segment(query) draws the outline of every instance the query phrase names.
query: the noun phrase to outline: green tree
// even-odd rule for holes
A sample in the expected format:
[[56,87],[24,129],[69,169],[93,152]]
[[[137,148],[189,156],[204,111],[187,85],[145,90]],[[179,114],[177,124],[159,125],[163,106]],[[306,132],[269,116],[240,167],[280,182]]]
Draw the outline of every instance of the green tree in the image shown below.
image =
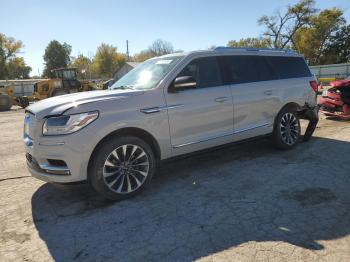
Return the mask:
[[43,76],[48,77],[53,77],[52,70],[58,68],[64,68],[68,66],[70,62],[70,56],[72,48],[69,44],[65,43],[62,44],[56,40],[52,40],[48,45],[45,50],[44,56],[43,56],[45,63],[45,67],[44,69]]
[[326,45],[324,52],[323,62],[324,64],[341,63],[349,63],[350,61],[350,25],[345,25],[347,26],[342,26],[334,35],[330,37],[330,40]]
[[93,78],[97,77],[97,75],[95,71],[93,70],[92,59],[82,54],[81,54],[76,57],[72,59],[72,61],[71,66],[77,68],[79,78]]
[[3,36],[4,35],[0,34],[0,79],[5,79],[7,75],[6,61],[5,56],[5,52],[3,44],[4,41]]
[[22,42],[11,37],[7,37],[6,35],[0,33],[0,79],[11,78],[28,78],[31,68],[25,64],[23,57],[17,57],[17,55],[23,46]]
[[273,48],[286,48],[292,45],[292,41],[294,36],[298,29],[310,23],[310,17],[318,11],[314,8],[315,0],[300,0],[298,3],[292,6],[288,6],[286,12],[282,14],[279,10],[276,15],[270,16],[264,15],[258,20],[258,24],[266,27],[266,30],[263,36],[271,40],[270,41]]
[[95,57],[93,61],[93,70],[96,70],[100,77],[104,78],[108,78],[112,77],[119,67],[125,63],[126,59],[125,55],[123,54],[118,54],[117,51],[117,47],[103,43],[97,48],[97,51]]
[[7,66],[8,70],[8,78],[11,79],[25,79],[29,78],[29,74],[31,71],[32,70],[31,67],[26,65],[24,59],[21,57],[14,57],[16,58],[11,58],[8,62]]
[[5,60],[8,59],[15,57],[18,52],[19,52],[22,47],[23,49],[23,43],[20,41],[12,37],[8,37],[5,35],[0,33],[0,35],[1,49],[3,50],[3,54],[5,58]]
[[242,47],[255,48],[267,48],[271,46],[271,44],[270,39],[266,38],[243,38],[238,41],[234,40],[229,41],[227,45],[229,47],[238,48]]
[[336,33],[345,22],[344,18],[342,17],[343,13],[341,9],[333,8],[331,9],[326,9],[315,15],[310,18],[310,24],[302,27],[297,31],[293,39],[294,46],[297,51],[304,54],[309,63],[313,65],[322,64],[332,62],[336,62],[331,60],[330,53],[325,50],[331,46],[332,46],[332,42],[336,40],[335,35]]
[[133,60],[137,62],[142,62],[153,57],[154,57],[156,56],[152,53],[147,49],[148,50],[143,50],[138,53],[134,55]]

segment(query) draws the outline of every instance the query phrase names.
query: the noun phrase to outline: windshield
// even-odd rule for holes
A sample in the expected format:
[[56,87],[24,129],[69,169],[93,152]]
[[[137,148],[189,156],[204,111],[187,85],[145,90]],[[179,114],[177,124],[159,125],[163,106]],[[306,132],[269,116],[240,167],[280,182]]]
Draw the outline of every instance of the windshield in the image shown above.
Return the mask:
[[138,89],[136,90],[145,89],[151,89],[155,87],[163,78],[177,63],[183,56],[172,56],[170,57],[151,59],[144,62],[129,72],[110,87],[110,89]]

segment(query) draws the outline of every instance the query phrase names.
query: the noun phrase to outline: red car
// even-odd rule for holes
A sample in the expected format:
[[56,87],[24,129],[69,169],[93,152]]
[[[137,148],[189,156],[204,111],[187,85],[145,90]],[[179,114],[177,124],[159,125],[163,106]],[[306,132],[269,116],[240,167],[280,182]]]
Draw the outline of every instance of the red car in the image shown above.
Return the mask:
[[320,111],[327,116],[331,116],[346,120],[350,120],[350,77],[343,80],[339,80],[329,83],[333,87],[325,91],[323,91],[319,106],[320,106]]

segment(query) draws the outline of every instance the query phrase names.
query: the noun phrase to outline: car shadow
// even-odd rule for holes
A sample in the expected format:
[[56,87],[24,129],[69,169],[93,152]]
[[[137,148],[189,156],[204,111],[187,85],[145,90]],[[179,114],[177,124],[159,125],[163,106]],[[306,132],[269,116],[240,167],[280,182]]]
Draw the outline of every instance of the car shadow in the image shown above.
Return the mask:
[[151,260],[172,261],[189,261],[228,249],[250,241],[281,241],[310,250],[321,250],[325,247],[318,241],[335,239],[347,236],[350,232],[350,185],[349,142],[316,137],[309,142],[300,144],[292,151],[279,151],[272,148],[266,139],[227,147],[163,163],[149,187],[140,195],[132,199],[114,203],[105,200],[90,190],[87,185],[77,185],[60,188],[50,184],[45,184],[36,191],[32,198],[32,208],[33,220],[40,237],[46,244],[55,261],[81,260],[98,261],[110,259],[114,261],[147,261]]

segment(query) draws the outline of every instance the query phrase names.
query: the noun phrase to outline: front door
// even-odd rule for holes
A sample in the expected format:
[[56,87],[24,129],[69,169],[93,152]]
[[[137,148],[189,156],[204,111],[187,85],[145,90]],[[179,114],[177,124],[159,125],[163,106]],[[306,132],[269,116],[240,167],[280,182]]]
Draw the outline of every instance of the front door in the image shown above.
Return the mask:
[[166,101],[168,109],[168,113],[170,129],[171,141],[174,155],[194,151],[228,142],[232,140],[233,124],[233,108],[231,92],[229,85],[223,86],[218,61],[216,57],[206,57],[204,58],[197,58],[193,60],[187,65],[184,68],[177,77],[182,76],[191,76],[195,79],[197,84],[195,88],[183,90],[176,93],[170,93],[166,92]]

